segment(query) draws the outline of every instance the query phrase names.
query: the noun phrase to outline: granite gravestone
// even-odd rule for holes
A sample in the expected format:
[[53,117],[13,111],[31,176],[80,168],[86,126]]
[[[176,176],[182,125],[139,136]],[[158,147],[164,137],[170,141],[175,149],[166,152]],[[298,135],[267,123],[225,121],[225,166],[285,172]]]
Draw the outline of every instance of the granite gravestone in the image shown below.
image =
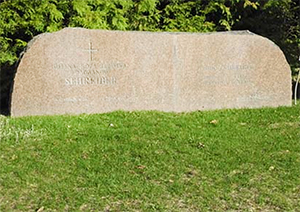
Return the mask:
[[291,105],[291,77],[290,68],[281,50],[272,42],[265,38],[246,31],[206,33],[131,32],[117,31],[93,30],[78,28],[67,28],[57,32],[41,34],[33,39],[29,44],[19,64],[15,78],[11,104],[11,116],[92,113],[100,113],[121,110],[131,111],[136,110],[153,110],[178,112],[226,108],[254,108],[268,106],[273,107]]

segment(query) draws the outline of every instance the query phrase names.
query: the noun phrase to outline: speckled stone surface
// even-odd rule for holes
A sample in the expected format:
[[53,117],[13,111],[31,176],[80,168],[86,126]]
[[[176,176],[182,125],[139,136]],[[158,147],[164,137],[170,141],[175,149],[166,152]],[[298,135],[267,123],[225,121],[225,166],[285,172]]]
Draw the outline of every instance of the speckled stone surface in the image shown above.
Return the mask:
[[95,113],[102,113],[117,110],[153,110],[178,112],[226,108],[255,108],[267,106],[291,106],[291,77],[290,68],[281,50],[270,40],[247,31],[235,32],[199,33],[134,32],[91,30],[79,28],[67,28],[57,32],[42,34],[34,38],[30,43],[18,67],[12,92],[11,111],[11,116]]

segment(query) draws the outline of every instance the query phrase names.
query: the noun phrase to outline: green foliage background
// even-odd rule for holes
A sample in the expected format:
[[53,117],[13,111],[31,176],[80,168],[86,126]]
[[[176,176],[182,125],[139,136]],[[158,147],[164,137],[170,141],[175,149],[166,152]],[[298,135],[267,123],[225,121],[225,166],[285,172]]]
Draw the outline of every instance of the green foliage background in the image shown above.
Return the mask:
[[95,29],[128,30],[205,32],[216,31],[246,29],[270,38],[284,50],[289,61],[292,67],[296,61],[300,46],[300,28],[299,17],[300,9],[298,0],[221,0],[164,0],[160,1],[156,0],[4,0],[0,5],[0,42],[1,46],[0,61],[2,65],[6,63],[13,64],[17,59],[29,40],[30,40],[36,35],[45,32],[53,32],[61,29],[65,27],[81,27]]
[[11,80],[14,70],[14,65],[29,41],[36,35],[46,32],[53,32],[61,29],[65,27],[81,27],[95,29],[128,30],[153,31],[172,31],[205,32],[231,30],[249,30],[253,32],[269,38],[279,45],[284,52],[295,76],[299,70],[298,58],[300,53],[300,0],[178,0],[63,0],[2,0],[0,3],[0,66],[2,69],[0,77],[1,86],[0,87],[0,100],[7,99],[5,93],[10,85]]

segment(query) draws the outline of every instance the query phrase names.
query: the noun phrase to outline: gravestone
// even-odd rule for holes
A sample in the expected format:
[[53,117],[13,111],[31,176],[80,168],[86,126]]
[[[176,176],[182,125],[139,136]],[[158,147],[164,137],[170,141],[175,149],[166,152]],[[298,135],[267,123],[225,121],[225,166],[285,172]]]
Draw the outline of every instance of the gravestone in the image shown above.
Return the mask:
[[228,108],[255,108],[267,106],[273,107],[291,105],[291,71],[283,53],[274,43],[265,38],[246,31],[203,33],[136,32],[93,30],[78,28],[67,28],[57,32],[41,34],[33,39],[29,44],[19,64],[14,82],[11,104],[11,116],[66,114],[101,113],[119,110],[131,111],[136,110],[152,110],[182,112],[189,111]]

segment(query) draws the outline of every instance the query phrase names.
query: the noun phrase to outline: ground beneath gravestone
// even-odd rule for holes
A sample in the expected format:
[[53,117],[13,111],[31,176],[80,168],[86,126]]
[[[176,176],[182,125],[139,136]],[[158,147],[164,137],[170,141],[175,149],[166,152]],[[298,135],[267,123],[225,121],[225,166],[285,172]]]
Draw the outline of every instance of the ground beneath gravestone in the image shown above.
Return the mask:
[[226,110],[184,113],[140,112],[117,112],[95,115],[30,117],[16,118],[0,117],[0,211],[151,211],[296,211],[300,209],[300,105],[291,107],[238,110]]

